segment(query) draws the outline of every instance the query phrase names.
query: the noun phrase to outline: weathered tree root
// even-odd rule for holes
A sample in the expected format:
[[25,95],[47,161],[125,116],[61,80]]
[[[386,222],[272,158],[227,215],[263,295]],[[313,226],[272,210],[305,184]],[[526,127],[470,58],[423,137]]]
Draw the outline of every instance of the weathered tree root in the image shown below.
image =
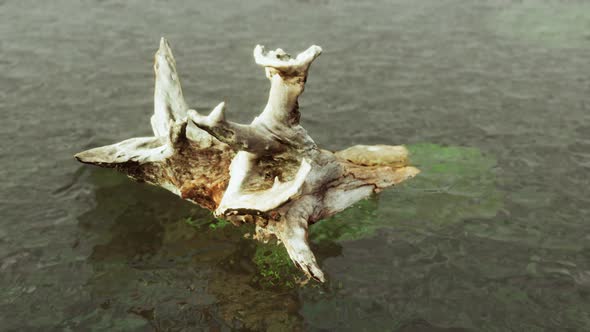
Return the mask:
[[219,104],[207,117],[189,109],[184,100],[173,56],[167,41],[163,37],[156,55],[154,68],[156,76],[154,100],[154,114],[150,121],[155,136],[128,139],[119,143],[82,152],[75,156],[80,162],[114,168],[137,180],[160,186],[182,197],[213,211],[215,215],[230,220],[233,224],[256,223],[256,239],[265,240],[275,236],[284,244],[293,262],[310,277],[324,282],[324,276],[309,246],[307,235],[308,225],[339,212],[371,194],[415,176],[420,171],[408,165],[408,151],[403,146],[357,146],[335,153],[319,149],[303,127],[299,125],[298,97],[303,92],[310,64],[322,52],[320,47],[312,46],[294,58],[279,49],[267,53],[261,45],[254,49],[255,62],[264,67],[271,84],[269,100],[262,113],[248,125],[234,123],[226,120],[224,103]]

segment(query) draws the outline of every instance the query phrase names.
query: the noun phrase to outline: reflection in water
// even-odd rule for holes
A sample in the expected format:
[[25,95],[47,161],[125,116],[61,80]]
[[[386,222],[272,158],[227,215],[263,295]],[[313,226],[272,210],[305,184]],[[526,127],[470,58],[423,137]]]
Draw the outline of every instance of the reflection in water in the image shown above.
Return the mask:
[[[90,179],[95,185],[96,207],[79,217],[79,225],[83,232],[81,242],[93,243],[89,259],[93,272],[87,283],[95,309],[81,308],[78,319],[65,322],[64,326],[80,328],[86,326],[120,327],[141,329],[150,326],[159,330],[181,327],[233,328],[289,330],[303,328],[303,317],[312,325],[337,327],[343,310],[358,310],[377,313],[383,310],[382,304],[374,301],[368,306],[357,298],[345,295],[347,281],[358,272],[371,276],[365,280],[396,280],[388,275],[394,270],[377,262],[384,258],[370,251],[361,259],[336,265],[328,264],[336,282],[322,286],[312,283],[302,288],[299,272],[292,265],[283,247],[272,243],[264,244],[245,238],[252,229],[245,227],[235,228],[213,218],[209,212],[154,187],[134,183],[110,170],[92,169]],[[461,216],[443,213],[450,208],[465,212],[475,198],[481,201],[473,215],[494,215],[500,200],[494,190],[493,175],[489,172],[494,163],[472,149],[446,148],[430,145],[410,146],[415,162],[425,169],[424,176],[418,179],[411,190],[405,187],[400,203],[393,200],[394,206],[380,208],[378,196],[361,202],[354,207],[331,219],[313,226],[311,236],[321,265],[328,257],[338,257],[343,249],[338,242],[347,241],[347,250],[356,255],[354,247],[388,247],[379,231],[389,227],[402,228],[404,219],[416,223],[432,219],[432,214],[438,215],[439,227],[449,227],[441,223],[462,220]],[[436,250],[424,258],[420,251],[401,242],[394,245],[392,251],[400,262],[405,257],[421,257],[436,264],[449,260]],[[395,317],[399,327],[421,326],[426,324],[415,317]],[[392,323],[390,315],[372,321],[375,327]],[[388,294],[391,290],[373,287],[368,292],[383,291]],[[298,293],[305,295],[306,303],[303,307]],[[431,192],[438,193],[432,201],[428,197]],[[477,186],[473,185],[473,176],[479,179]]]
[[[502,221],[504,196],[496,189],[495,160],[473,148],[447,147],[429,144],[409,145],[413,161],[424,170],[420,177],[396,190],[360,202],[350,209],[312,227],[310,236],[321,265],[330,277],[327,284],[301,283],[302,274],[291,263],[283,247],[273,243],[263,244],[248,238],[253,228],[235,227],[221,220],[215,220],[209,212],[155,187],[134,183],[110,170],[92,169],[89,179],[95,185],[96,207],[79,217],[80,246],[92,246],[87,261],[93,268],[85,287],[90,294],[88,302],[72,304],[69,310],[74,318],[64,321],[61,326],[77,329],[93,326],[108,329],[142,330],[148,327],[158,330],[182,328],[268,330],[328,329],[375,330],[385,325],[400,331],[466,331],[495,322],[501,315],[520,315],[520,328],[531,328],[535,318],[521,313],[521,308],[538,302],[551,304],[555,292],[571,291],[573,284],[555,274],[561,267],[533,260],[525,269],[514,262],[529,260],[525,247],[517,242],[497,247],[498,232],[490,239],[489,228]],[[491,297],[505,306],[501,310],[491,305],[474,306],[470,304]],[[505,252],[499,256],[489,256],[488,252]],[[535,293],[536,287],[547,288],[543,293]],[[549,280],[541,277],[547,273],[553,276]],[[489,257],[488,262],[474,257]]]
[[[302,327],[301,317],[297,315],[300,305],[297,293],[301,276],[291,263],[283,247],[270,243],[265,245],[244,237],[253,228],[225,226],[224,222],[215,220],[208,211],[183,201],[161,189],[134,183],[110,170],[92,169],[91,179],[96,185],[96,207],[78,218],[84,236],[80,241],[94,244],[88,260],[94,271],[87,284],[95,309],[89,315],[88,308],[80,308],[78,317],[62,324],[72,328],[95,326],[106,328],[144,328],[149,325],[158,330],[176,329],[182,327],[233,328],[290,330]],[[330,253],[331,245],[319,250],[320,260]],[[311,284],[307,287],[319,287]]]
[[78,218],[82,233],[80,241],[81,245],[87,242],[92,248],[88,261],[93,271],[86,284],[95,309],[89,312],[87,308],[80,308],[80,316],[63,324],[77,330],[91,327],[145,330],[149,325],[161,331],[177,326],[212,327],[219,324],[208,308],[216,300],[204,290],[207,286],[207,276],[212,268],[202,262],[215,256],[222,257],[231,249],[225,244],[219,245],[219,240],[199,237],[199,232],[184,221],[190,215],[207,221],[205,212],[170,195],[166,192],[144,185],[133,183],[123,176],[107,171],[92,169],[91,180],[95,183],[96,207]]

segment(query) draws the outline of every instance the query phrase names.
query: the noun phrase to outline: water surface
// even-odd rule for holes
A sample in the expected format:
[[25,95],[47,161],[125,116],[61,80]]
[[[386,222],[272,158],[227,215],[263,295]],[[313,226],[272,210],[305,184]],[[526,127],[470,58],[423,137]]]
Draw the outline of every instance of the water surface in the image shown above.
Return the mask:
[[[424,331],[590,331],[590,5],[582,1],[535,1],[399,0],[362,2],[345,0],[269,1],[41,1],[0,1],[0,108],[1,112],[0,275],[0,327],[6,331],[191,331],[195,330]],[[300,285],[302,276],[288,261],[282,248],[243,238],[251,229],[234,227],[214,219],[210,213],[157,188],[131,182],[122,175],[76,163],[71,155],[86,149],[150,133],[153,84],[152,61],[160,36],[167,36],[173,48],[187,101],[197,110],[207,110],[226,99],[230,119],[246,123],[264,107],[269,84],[250,52],[257,43],[295,53],[317,43],[325,52],[312,66],[305,95],[300,100],[303,124],[321,147],[337,150],[355,144],[408,144],[414,163],[424,171],[416,179],[364,202],[312,228],[313,247],[329,282]]]

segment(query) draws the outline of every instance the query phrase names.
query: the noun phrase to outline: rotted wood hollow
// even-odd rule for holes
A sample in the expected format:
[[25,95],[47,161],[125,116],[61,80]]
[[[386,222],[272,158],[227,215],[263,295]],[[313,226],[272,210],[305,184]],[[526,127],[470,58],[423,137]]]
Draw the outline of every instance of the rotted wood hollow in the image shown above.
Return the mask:
[[150,121],[155,136],[134,138],[79,153],[75,156],[80,162],[117,169],[136,180],[160,186],[187,200],[213,211],[216,216],[225,218],[235,224],[252,223],[256,225],[256,238],[263,241],[275,237],[283,243],[295,265],[310,277],[324,282],[324,275],[318,265],[307,240],[308,226],[321,219],[328,217],[373,194],[410,178],[419,173],[418,169],[408,166],[408,151],[402,146],[356,146],[335,153],[320,149],[299,123],[300,118],[298,98],[303,91],[310,65],[321,52],[321,47],[313,46],[294,57],[279,49],[267,52],[262,46],[256,46],[254,53],[255,62],[265,68],[266,75],[271,83],[269,98],[263,112],[248,125],[226,121],[225,103],[218,104],[207,116],[189,108],[185,103],[174,59],[168,42],[162,38],[155,59],[154,113]]

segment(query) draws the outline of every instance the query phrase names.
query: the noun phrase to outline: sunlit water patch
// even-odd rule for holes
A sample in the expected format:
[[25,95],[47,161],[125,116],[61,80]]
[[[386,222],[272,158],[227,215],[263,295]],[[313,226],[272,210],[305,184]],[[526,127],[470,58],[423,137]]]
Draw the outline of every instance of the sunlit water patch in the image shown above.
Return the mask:
[[525,0],[523,1],[511,1],[499,6],[498,12],[490,21],[490,25],[498,32],[506,36],[519,39],[526,43],[531,43],[540,46],[560,48],[590,48],[590,5],[587,1],[533,0]]

